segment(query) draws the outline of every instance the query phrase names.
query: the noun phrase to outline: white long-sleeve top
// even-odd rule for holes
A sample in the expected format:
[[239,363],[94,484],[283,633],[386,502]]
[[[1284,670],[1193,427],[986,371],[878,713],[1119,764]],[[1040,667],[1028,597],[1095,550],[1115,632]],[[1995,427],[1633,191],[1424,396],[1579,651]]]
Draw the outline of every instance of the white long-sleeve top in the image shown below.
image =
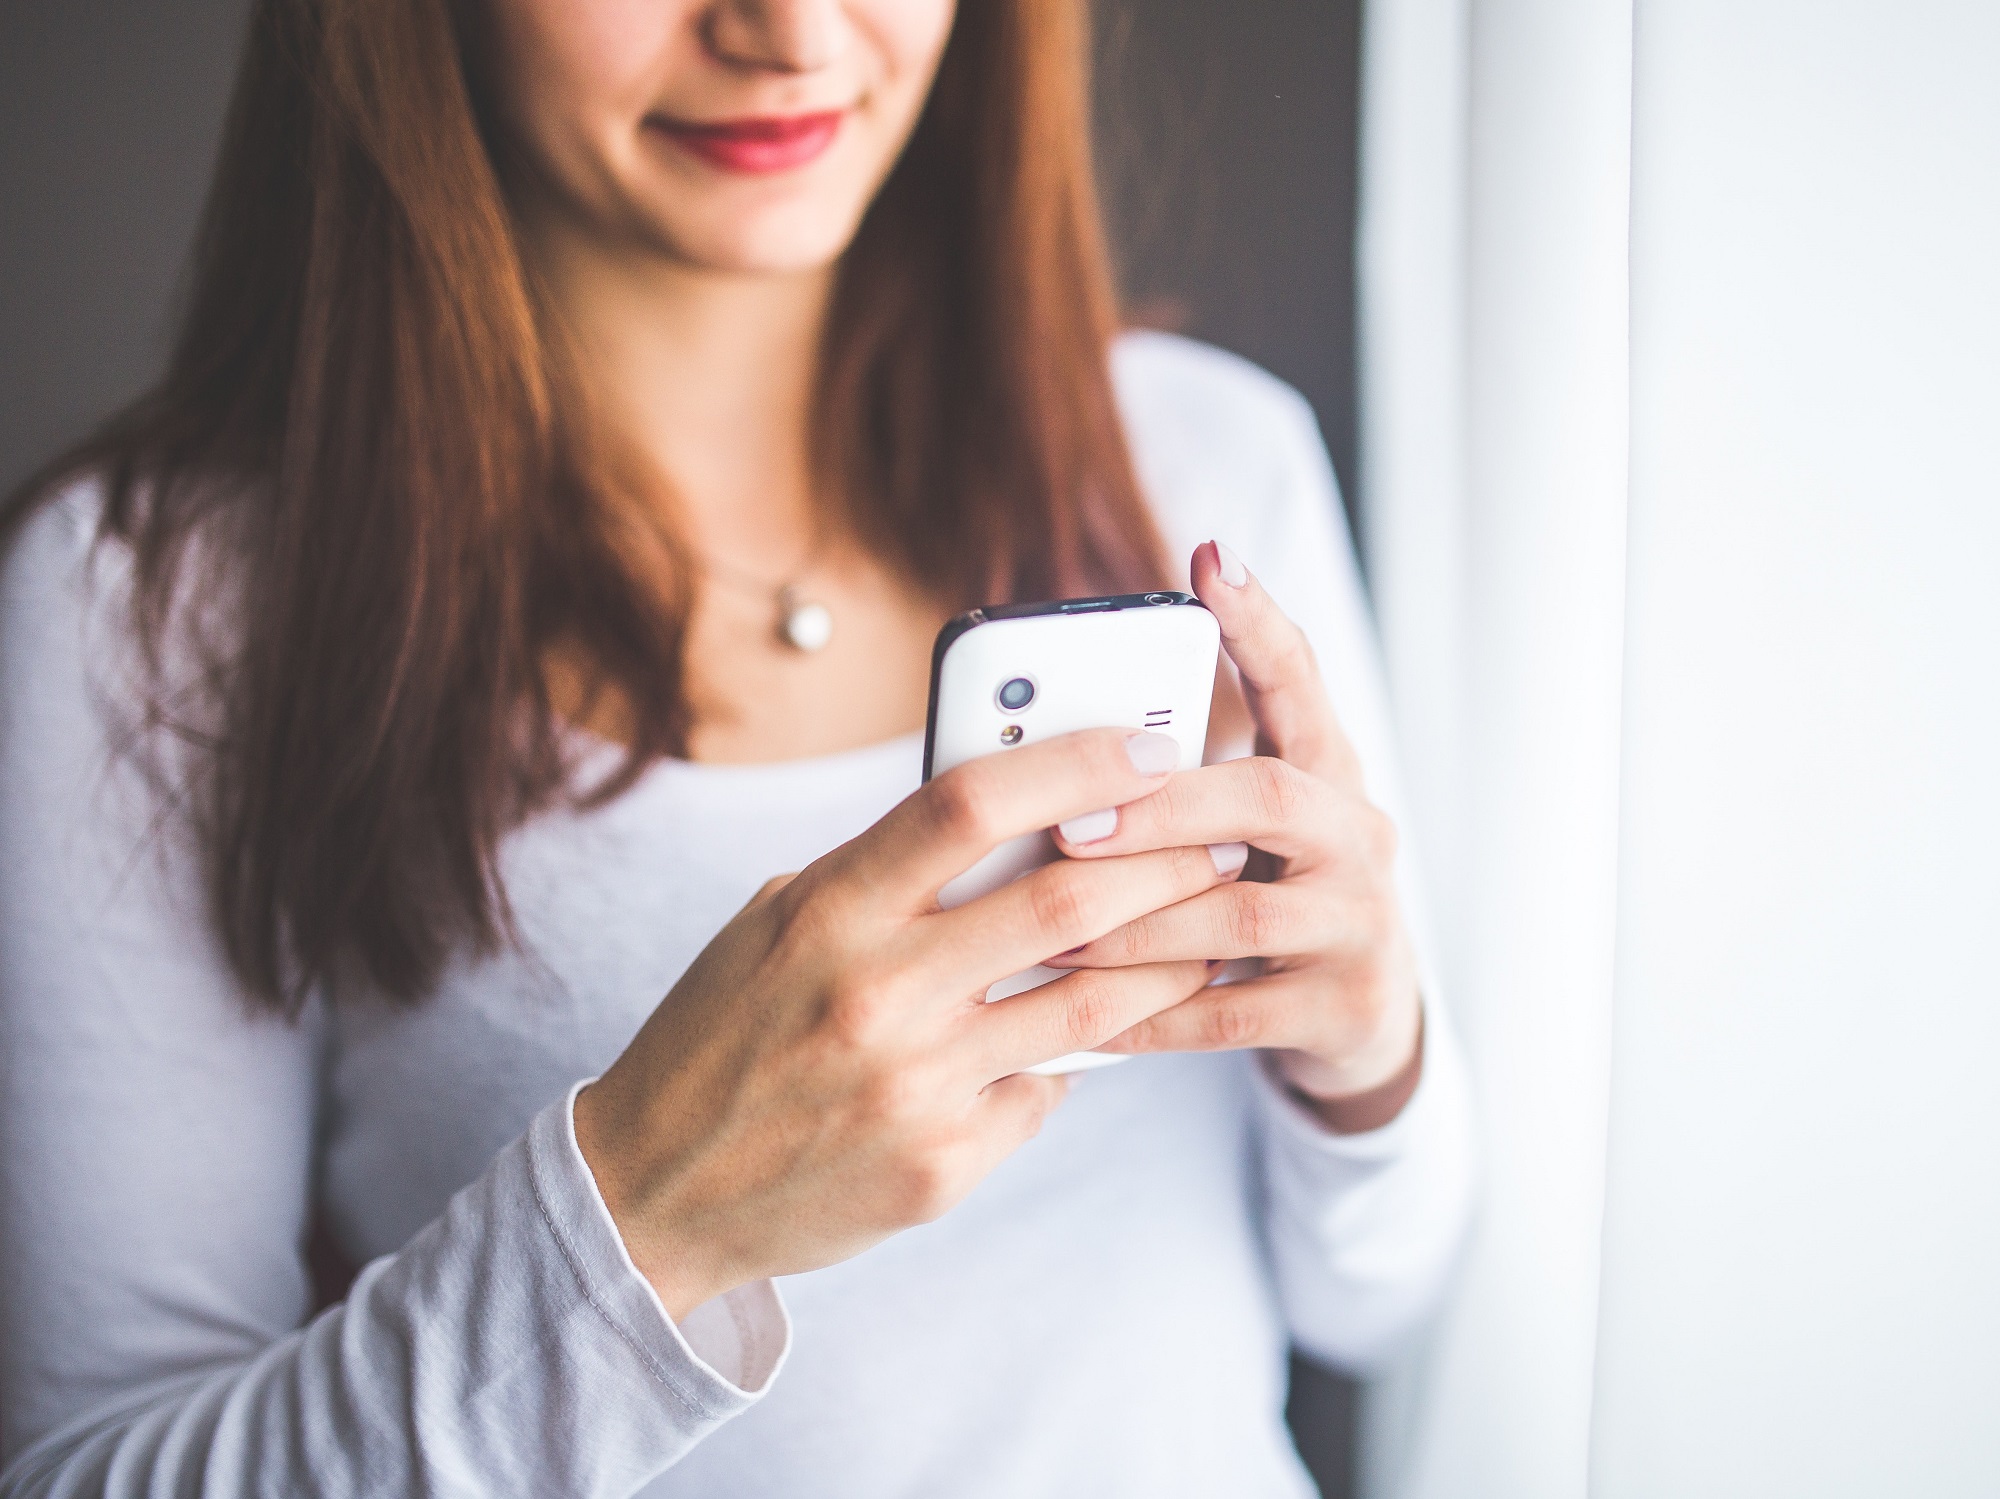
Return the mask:
[[[760,884],[862,831],[919,783],[916,737],[829,757],[752,767],[663,762],[609,806],[543,814],[508,836],[501,860],[522,941],[501,955],[452,961],[435,995],[411,1009],[363,992],[316,993],[296,1024],[252,1012],[209,931],[193,854],[170,804],[119,749],[125,577],[116,545],[91,551],[99,496],[81,484],[29,523],[0,574],[0,1494],[855,1496],[1305,1496],[1312,1491],[1283,1425],[1287,1343],[1339,1365],[1366,1367],[1425,1315],[1448,1271],[1471,1197],[1470,1117],[1463,1068],[1446,1016],[1431,1002],[1422,1084],[1396,1121],[1372,1134],[1333,1137],[1285,1099],[1246,1055],[1143,1057],[1089,1076],[1034,1139],[946,1216],[829,1269],[738,1289],[674,1324],[628,1258],[573,1138],[570,1101],[623,1047],[694,956]],[[1303,401],[1242,361],[1180,340],[1144,334],[1120,342],[1115,376],[1142,480],[1179,556],[1210,535],[1227,539],[1308,632],[1378,798],[1395,805],[1389,729],[1362,597],[1324,451]],[[315,1207],[362,1273],[346,1300],[313,1319],[304,1242]]]

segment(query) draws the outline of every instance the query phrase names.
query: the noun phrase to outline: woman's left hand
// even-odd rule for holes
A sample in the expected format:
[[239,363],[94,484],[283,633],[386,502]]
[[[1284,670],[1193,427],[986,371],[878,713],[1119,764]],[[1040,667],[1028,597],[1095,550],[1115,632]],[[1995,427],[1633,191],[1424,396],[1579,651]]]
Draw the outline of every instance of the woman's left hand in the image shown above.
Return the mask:
[[1108,813],[1074,819],[1057,830],[1064,852],[1081,859],[1200,844],[1210,845],[1220,864],[1242,861],[1242,843],[1261,855],[1244,878],[1163,908],[1049,962],[1060,967],[1107,967],[1195,958],[1263,960],[1261,975],[1211,987],[1126,1031],[1100,1050],[1142,1052],[1267,1048],[1280,1075],[1332,1129],[1375,1128],[1394,1117],[1414,1090],[1421,1063],[1421,1009],[1413,950],[1392,880],[1397,835],[1390,819],[1366,799],[1359,761],[1339,724],[1306,639],[1233,555],[1212,541],[1195,551],[1191,569],[1196,593],[1216,616],[1257,732],[1255,755],[1177,774],[1160,791]]

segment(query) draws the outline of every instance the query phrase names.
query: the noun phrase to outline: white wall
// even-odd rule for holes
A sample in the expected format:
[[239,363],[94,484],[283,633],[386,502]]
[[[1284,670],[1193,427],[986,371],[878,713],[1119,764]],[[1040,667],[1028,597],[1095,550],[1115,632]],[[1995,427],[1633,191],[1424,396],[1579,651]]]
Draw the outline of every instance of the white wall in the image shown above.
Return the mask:
[[1592,1492],[1613,1496],[1989,1496],[2000,1493],[2000,103],[2000,6],[1991,1],[1639,0],[1634,140],[1631,569],[1615,1065]]

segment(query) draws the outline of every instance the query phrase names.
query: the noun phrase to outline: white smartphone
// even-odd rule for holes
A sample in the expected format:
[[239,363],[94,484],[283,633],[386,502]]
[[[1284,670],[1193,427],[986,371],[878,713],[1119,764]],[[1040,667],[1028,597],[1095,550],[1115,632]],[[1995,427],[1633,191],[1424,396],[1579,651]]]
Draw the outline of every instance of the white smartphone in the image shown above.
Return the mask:
[[[1087,728],[1126,727],[1168,735],[1180,746],[1180,770],[1202,764],[1220,641],[1216,618],[1188,593],[1159,592],[974,609],[946,623],[934,646],[924,764],[925,781],[975,757]],[[1061,856],[1047,830],[1009,840],[941,889],[939,899],[946,908],[963,904]],[[996,1002],[1062,976],[1062,971],[1039,965],[992,984],[986,998]],[[1126,1060],[1116,1054],[1074,1053],[1029,1070],[1043,1074],[1064,1073]]]

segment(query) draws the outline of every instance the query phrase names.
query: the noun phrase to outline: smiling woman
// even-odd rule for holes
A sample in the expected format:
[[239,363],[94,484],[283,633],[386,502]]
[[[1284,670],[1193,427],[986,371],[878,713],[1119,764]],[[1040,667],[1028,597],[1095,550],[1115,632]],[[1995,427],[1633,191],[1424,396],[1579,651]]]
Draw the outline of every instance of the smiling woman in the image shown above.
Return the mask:
[[[854,747],[916,726],[929,633],[955,610],[992,599],[1145,587],[1163,575],[1155,526],[1137,492],[1103,358],[1115,313],[1091,196],[1080,18],[1064,0],[981,8],[954,27],[949,4],[775,6],[645,5],[494,4],[455,39],[445,8],[274,0],[257,11],[197,259],[192,304],[164,383],[19,494],[18,515],[70,473],[103,473],[105,523],[136,543],[142,640],[159,645],[181,545],[197,531],[240,554],[248,627],[222,684],[207,844],[224,942],[253,989],[278,1001],[287,953],[308,976],[350,953],[391,993],[419,993],[461,926],[480,942],[497,936],[491,861],[502,828],[564,781],[561,726],[582,723],[632,751],[611,790],[661,754],[758,761]],[[662,118],[769,117],[807,101],[848,103],[830,149],[784,172],[723,171],[662,132]],[[771,650],[788,590],[826,608],[839,638],[808,670]],[[260,498],[246,502],[224,478],[253,480]]]
[[[1083,10],[1068,0],[490,0],[264,0],[257,5],[174,358],[160,386],[14,497],[0,601],[0,1440],[6,1493],[1273,1494],[1307,1491],[1281,1419],[1286,1344],[1353,1367],[1385,1355],[1436,1299],[1465,1219],[1468,1115],[1455,1045],[1406,928],[1384,708],[1327,459],[1299,398],[1241,362],[1174,338],[1119,335],[1090,170]],[[1142,724],[1025,743],[918,784],[927,650],[940,621],[969,605],[1187,583],[1220,624],[1242,758],[1176,773]],[[938,891],[1002,842],[1056,827],[1067,858],[947,912]],[[1146,1054],[1073,1100],[1033,1066],[1097,1047]],[[1058,953],[1070,973],[999,1004],[987,988]],[[367,1265],[314,1302],[308,1264]]]

